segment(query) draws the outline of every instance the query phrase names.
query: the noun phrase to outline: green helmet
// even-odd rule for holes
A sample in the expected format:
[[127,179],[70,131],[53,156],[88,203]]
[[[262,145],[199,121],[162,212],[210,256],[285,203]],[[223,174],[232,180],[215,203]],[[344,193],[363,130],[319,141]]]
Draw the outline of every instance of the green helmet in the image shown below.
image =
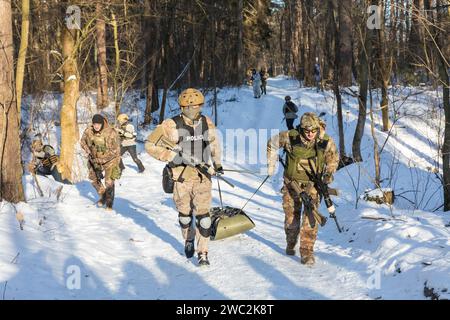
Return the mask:
[[311,112],[305,112],[301,118],[300,123],[300,128],[303,129],[310,130],[319,129],[320,125],[320,122],[318,117],[315,113]]

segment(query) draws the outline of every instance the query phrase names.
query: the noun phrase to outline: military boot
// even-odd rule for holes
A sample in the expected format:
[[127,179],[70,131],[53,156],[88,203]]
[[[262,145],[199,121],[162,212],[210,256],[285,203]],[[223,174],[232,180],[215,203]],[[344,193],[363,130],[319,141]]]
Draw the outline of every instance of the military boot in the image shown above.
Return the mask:
[[291,256],[295,255],[295,244],[290,244],[288,243],[286,247],[286,253],[287,255],[291,255]]
[[205,252],[203,253],[198,253],[198,262],[199,266],[205,266],[210,265],[207,255],[207,253]]
[[194,255],[195,251],[194,241],[193,239],[191,240],[186,240],[185,243],[185,249],[184,247],[185,254],[188,259],[193,257],[192,256]]
[[113,185],[108,187],[107,186],[105,193],[105,202],[107,209],[112,210],[114,200],[114,196],[115,190],[114,192],[115,186]]
[[104,192],[104,193],[100,195],[100,199],[96,202],[96,205],[99,207],[103,207],[105,205],[106,201],[106,192]]
[[302,256],[301,259],[301,264],[308,265],[314,265],[315,261],[314,255],[310,255],[306,256]]

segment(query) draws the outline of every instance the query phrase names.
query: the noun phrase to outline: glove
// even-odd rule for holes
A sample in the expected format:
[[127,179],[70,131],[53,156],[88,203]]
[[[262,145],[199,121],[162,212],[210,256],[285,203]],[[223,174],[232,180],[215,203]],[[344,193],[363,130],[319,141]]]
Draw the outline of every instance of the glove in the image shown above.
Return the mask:
[[334,179],[333,180],[333,175],[330,173],[325,173],[322,178],[322,180],[324,184],[328,184],[332,183]]
[[54,155],[51,155],[49,159],[50,159],[50,162],[52,165],[58,162],[58,156]]
[[175,168],[177,166],[181,165],[183,162],[183,160],[180,152],[177,152],[173,151],[172,154],[173,154],[173,158],[168,162],[168,166],[171,168]]
[[268,170],[267,172],[268,176],[273,176],[274,174],[275,168],[274,166],[270,166],[269,165]]
[[214,164],[214,167],[216,174],[223,175],[224,173],[224,171],[222,165],[218,164]]

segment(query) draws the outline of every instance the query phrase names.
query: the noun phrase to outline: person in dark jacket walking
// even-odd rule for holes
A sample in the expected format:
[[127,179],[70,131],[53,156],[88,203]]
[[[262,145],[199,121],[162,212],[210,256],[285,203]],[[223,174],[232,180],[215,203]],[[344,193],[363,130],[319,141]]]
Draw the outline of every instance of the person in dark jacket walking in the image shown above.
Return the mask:
[[286,95],[285,99],[285,103],[283,106],[283,113],[285,117],[286,123],[288,130],[290,130],[294,129],[293,122],[298,118],[297,114],[298,110],[298,107],[291,101],[291,97]]

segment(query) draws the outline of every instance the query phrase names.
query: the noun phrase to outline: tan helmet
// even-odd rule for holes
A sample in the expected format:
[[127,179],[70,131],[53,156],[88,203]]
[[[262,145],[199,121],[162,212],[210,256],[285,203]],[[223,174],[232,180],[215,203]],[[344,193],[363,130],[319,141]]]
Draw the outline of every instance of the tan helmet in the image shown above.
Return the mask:
[[33,151],[39,152],[43,150],[43,144],[41,140],[39,139],[35,139],[37,140],[32,141],[32,147],[31,145]]
[[320,125],[320,122],[318,117],[315,113],[311,112],[305,112],[301,118],[300,123],[300,128],[303,129],[310,130],[319,129]]
[[181,107],[195,106],[204,104],[204,100],[205,100],[203,95],[199,90],[191,88],[188,88],[181,93],[178,99],[178,102]]
[[117,118],[118,122],[121,124],[123,124],[129,120],[129,118],[127,114],[120,114]]

